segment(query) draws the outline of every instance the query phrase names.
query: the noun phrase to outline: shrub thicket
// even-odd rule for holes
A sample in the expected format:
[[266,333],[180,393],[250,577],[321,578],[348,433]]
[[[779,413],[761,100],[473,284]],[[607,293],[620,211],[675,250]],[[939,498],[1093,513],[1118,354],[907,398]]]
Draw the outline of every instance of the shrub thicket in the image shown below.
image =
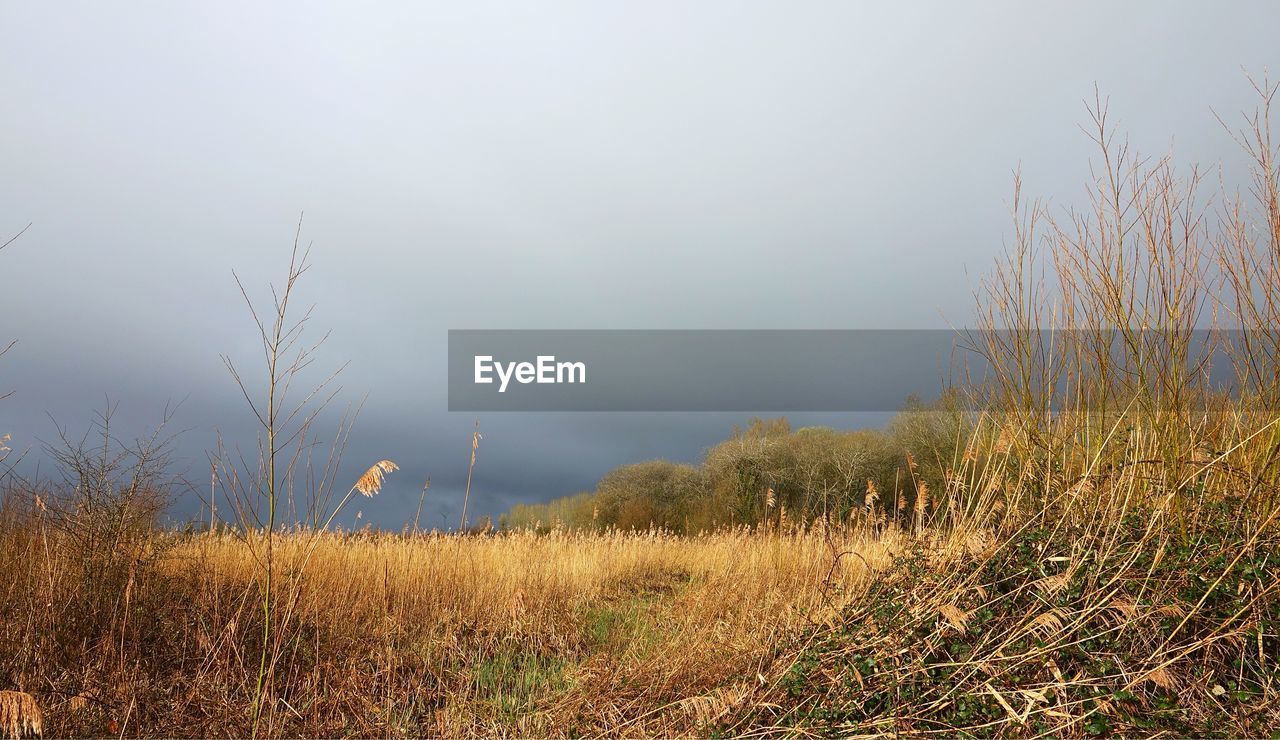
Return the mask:
[[594,490],[556,499],[544,504],[517,504],[500,519],[503,528],[646,529],[656,527],[687,533],[738,525],[772,527],[812,523],[819,519],[830,523],[844,522],[866,510],[869,494],[876,492],[872,502],[889,518],[914,507],[917,489],[941,486],[947,470],[968,441],[971,428],[954,395],[931,405],[912,399],[886,430],[839,430],[828,427],[791,428],[786,419],[752,419],[745,428],[734,428],[729,438],[709,449],[698,467],[659,460],[624,466],[608,473]]

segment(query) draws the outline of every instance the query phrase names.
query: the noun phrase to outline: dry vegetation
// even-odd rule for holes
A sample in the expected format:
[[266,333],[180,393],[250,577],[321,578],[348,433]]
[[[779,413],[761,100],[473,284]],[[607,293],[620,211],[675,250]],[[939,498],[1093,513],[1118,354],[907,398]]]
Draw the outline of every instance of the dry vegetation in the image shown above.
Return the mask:
[[[895,527],[859,532],[799,532],[766,536],[745,529],[689,538],[660,533],[514,533],[487,537],[359,535],[285,533],[277,537],[275,558],[281,573],[294,572],[312,553],[305,582],[279,591],[279,633],[287,635],[274,670],[277,688],[260,730],[263,734],[341,735],[591,734],[606,728],[642,735],[691,729],[745,702],[765,685],[759,676],[776,672],[795,635],[838,618],[840,608],[868,587],[876,570],[887,568],[905,540]],[[45,557],[39,536],[19,543],[11,532],[5,550],[29,560],[29,580],[9,597],[5,615],[5,645],[30,644],[5,662],[12,675],[43,675],[47,681],[24,686],[43,699],[46,726],[53,734],[246,735],[252,731],[252,705],[261,631],[260,604],[254,586],[259,566],[240,539],[230,534],[171,535],[162,542],[166,554],[132,593],[134,622],[112,625],[97,643],[80,642],[86,628],[75,616],[87,584],[70,557]],[[832,553],[850,550],[860,553],[832,567]]]
[[[57,735],[463,735],[576,736],[885,734],[1266,736],[1280,730],[1280,395],[1280,176],[1267,122],[1275,88],[1263,83],[1263,108],[1238,137],[1255,164],[1247,193],[1223,193],[1209,206],[1197,172],[1135,155],[1112,136],[1102,100],[1092,108],[1100,154],[1090,208],[1056,215],[1018,199],[1012,246],[977,297],[984,330],[968,338],[997,372],[934,416],[919,410],[904,418],[899,434],[926,428],[934,454],[853,455],[896,438],[747,431],[712,453],[702,470],[647,466],[602,482],[601,490],[563,503],[538,527],[480,535],[338,534],[317,526],[278,526],[312,441],[312,410],[285,401],[299,326],[287,322],[288,288],[260,326],[269,366],[264,403],[241,382],[264,432],[257,460],[220,449],[214,465],[239,524],[216,533],[157,532],[136,515],[163,489],[163,444],[153,438],[119,450],[68,444],[61,484],[11,480],[0,517],[0,687],[0,707],[11,734],[44,730]],[[306,477],[309,521],[320,526],[356,492],[371,496],[394,465],[382,460],[332,507],[333,465]],[[682,507],[701,493],[731,525],[698,535],[605,526],[660,516],[665,525],[709,514]],[[1204,370],[1227,367],[1235,389],[1225,394]],[[550,508],[521,513],[534,525]],[[290,288],[306,264],[294,259]]]

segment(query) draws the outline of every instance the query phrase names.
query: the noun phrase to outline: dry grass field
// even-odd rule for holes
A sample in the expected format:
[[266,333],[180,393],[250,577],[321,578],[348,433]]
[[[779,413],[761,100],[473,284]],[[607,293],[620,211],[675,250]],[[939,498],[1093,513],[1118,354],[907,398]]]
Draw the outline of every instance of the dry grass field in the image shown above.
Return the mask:
[[981,427],[946,489],[926,498],[882,508],[875,500],[841,524],[732,529],[686,537],[663,532],[518,531],[485,535],[340,533],[302,529],[275,533],[273,628],[265,651],[261,642],[263,533],[170,533],[146,539],[129,558],[92,561],[44,518],[20,519],[10,510],[0,533],[8,591],[0,614],[7,680],[35,699],[44,731],[50,735],[241,736],[254,734],[259,656],[269,656],[258,734],[269,736],[678,736],[908,733],[1098,734],[1259,735],[1278,727],[1280,580],[1274,559],[1280,545],[1273,495],[1251,496],[1239,486],[1234,459],[1194,470],[1195,485],[1163,497],[1143,464],[1159,451],[1159,441],[1120,424],[1104,431],[1103,438],[1124,437],[1110,470],[1095,470],[1087,455],[1042,466],[1024,463],[1008,429]]
[[[694,725],[674,720],[705,694],[718,701],[726,687],[751,689],[759,673],[773,671],[781,647],[814,618],[830,618],[837,598],[867,588],[873,568],[885,566],[896,545],[893,536],[827,536],[813,532],[768,536],[738,531],[686,539],[655,533],[583,535],[559,532],[544,536],[522,533],[484,537],[422,536],[323,537],[317,546],[311,579],[293,597],[296,625],[315,636],[317,655],[304,661],[285,654],[277,671],[289,673],[288,686],[302,689],[294,698],[323,734],[348,731],[357,717],[375,734],[584,734],[606,727],[644,735]],[[178,551],[218,577],[230,593],[252,582],[253,567],[236,541],[201,536]],[[286,573],[308,546],[303,536],[284,538],[278,555]],[[866,558],[846,561],[830,574],[832,548],[854,548]],[[235,621],[210,606],[210,623]],[[280,716],[286,732],[292,730],[290,717]],[[205,596],[220,590],[206,582]]]
[[[280,614],[272,670],[278,691],[260,731],[272,735],[573,735],[609,731],[635,735],[688,732],[743,704],[777,674],[797,636],[818,624],[830,624],[904,545],[897,529],[757,534],[744,529],[689,538],[660,533],[517,533],[483,536],[286,533],[276,541]],[[21,557],[40,561],[24,594],[11,593],[10,608],[24,608],[26,618],[7,613],[7,646],[31,640],[21,659],[27,671],[43,671],[52,657],[63,665],[41,688],[45,727],[53,734],[248,735],[259,625],[258,572],[250,549],[235,535],[205,533],[152,544],[165,551],[145,580],[126,579],[121,600],[138,604],[134,624],[119,623],[97,644],[78,644],[76,614],[86,589],[78,562],[44,555],[45,538],[32,537]],[[305,579],[291,579],[310,552]],[[834,565],[832,555],[855,552]]]

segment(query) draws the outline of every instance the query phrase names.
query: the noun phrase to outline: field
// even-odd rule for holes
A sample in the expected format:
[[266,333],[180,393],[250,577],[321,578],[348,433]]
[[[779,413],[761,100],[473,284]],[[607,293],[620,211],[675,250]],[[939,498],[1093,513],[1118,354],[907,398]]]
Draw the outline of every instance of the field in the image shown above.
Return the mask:
[[[742,703],[782,664],[796,634],[836,613],[902,545],[892,529],[880,534],[802,532],[768,535],[739,531],[685,538],[659,533],[622,534],[518,533],[483,537],[285,534],[276,543],[279,568],[287,574],[312,550],[306,582],[282,590],[284,637],[273,657],[282,692],[264,730],[270,734],[340,735],[587,734],[607,727],[637,735],[691,730]],[[259,621],[255,563],[241,541],[231,535],[201,534],[166,543],[161,565],[146,581],[125,580],[123,599],[138,603],[133,624],[121,624],[98,644],[76,644],[78,599],[95,584],[77,582],[78,563],[41,558],[42,539],[33,538],[19,557],[39,559],[28,596],[10,593],[9,607],[28,610],[25,621],[7,613],[7,647],[30,641],[17,658],[34,671],[57,655],[65,662],[49,687],[59,699],[46,704],[45,727],[50,734],[100,734],[111,731],[165,735],[248,734]],[[832,569],[832,549],[859,553]]]
[[483,535],[284,532],[275,536],[276,612],[268,650],[262,651],[261,566],[245,539],[229,533],[168,534],[146,542],[140,557],[85,563],[73,545],[46,524],[0,530],[8,584],[2,621],[7,674],[40,700],[44,732],[53,735],[240,736],[252,734],[258,655],[268,654],[268,696],[257,732],[274,736],[631,736],[948,733],[967,727],[979,732],[1097,734],[1115,731],[1255,735],[1277,726],[1277,598],[1275,510],[1259,519],[1236,497],[1207,496],[1192,508],[1157,510],[1139,497],[1143,475],[1121,475],[1042,512],[1010,515],[1004,494],[982,501],[996,517],[978,516],[942,529],[902,526],[873,505],[840,525],[675,536],[665,532],[515,532]]

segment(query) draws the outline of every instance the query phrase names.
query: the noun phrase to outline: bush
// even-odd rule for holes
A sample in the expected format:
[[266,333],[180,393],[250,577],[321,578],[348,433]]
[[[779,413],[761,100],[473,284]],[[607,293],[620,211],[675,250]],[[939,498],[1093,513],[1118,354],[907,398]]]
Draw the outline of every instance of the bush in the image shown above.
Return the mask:
[[661,460],[654,460],[621,467],[607,474],[598,484],[595,501],[600,519],[621,529],[642,529],[653,527],[683,530],[687,516],[691,514],[704,487],[701,472],[693,466]]

